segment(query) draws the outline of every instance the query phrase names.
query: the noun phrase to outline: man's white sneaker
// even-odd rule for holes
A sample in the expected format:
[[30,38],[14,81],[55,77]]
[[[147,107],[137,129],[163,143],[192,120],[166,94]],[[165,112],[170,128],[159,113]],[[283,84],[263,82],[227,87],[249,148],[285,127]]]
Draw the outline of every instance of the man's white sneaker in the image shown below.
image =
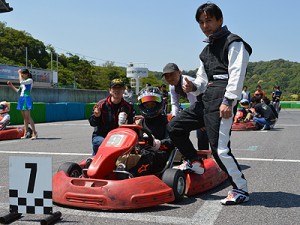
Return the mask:
[[226,205],[232,205],[241,204],[241,203],[249,201],[249,195],[248,193],[241,190],[233,189],[233,190],[228,192],[228,196],[224,199],[221,200],[221,204]]
[[186,161],[185,161],[180,165],[178,167],[174,167],[177,169],[185,171],[183,170],[189,170],[195,173],[199,174],[203,174],[205,171],[203,163],[197,160],[192,162],[192,163],[188,160]]

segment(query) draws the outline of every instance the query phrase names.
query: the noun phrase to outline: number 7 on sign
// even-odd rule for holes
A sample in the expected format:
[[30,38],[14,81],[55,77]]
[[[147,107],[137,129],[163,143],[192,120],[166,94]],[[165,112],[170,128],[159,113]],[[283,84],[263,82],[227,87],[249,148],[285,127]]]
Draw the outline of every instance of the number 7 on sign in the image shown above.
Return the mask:
[[37,168],[37,164],[35,163],[25,163],[25,168],[30,169],[31,169],[29,180],[28,186],[27,193],[34,193],[34,190],[36,178]]

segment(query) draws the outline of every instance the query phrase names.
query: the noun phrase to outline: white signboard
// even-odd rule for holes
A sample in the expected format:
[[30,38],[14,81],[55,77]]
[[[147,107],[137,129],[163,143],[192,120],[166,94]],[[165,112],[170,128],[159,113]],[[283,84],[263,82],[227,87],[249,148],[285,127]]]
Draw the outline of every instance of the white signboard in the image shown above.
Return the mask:
[[127,67],[127,77],[134,78],[139,78],[148,77],[148,68],[140,67]]
[[52,159],[48,157],[30,157],[10,156],[9,159],[9,190],[10,212],[24,213],[33,214],[52,214]]

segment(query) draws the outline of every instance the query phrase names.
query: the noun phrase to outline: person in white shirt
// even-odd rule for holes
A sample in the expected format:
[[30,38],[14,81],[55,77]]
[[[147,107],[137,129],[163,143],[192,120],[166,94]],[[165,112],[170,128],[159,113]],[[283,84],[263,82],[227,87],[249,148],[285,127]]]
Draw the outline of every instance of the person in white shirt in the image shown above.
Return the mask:
[[[196,96],[191,93],[185,93],[182,87],[185,83],[184,79],[187,79],[193,82],[195,78],[192,77],[187,75],[182,75],[181,71],[177,65],[177,64],[173,63],[169,63],[164,67],[163,71],[163,75],[162,75],[166,81],[169,85],[169,87],[171,98],[171,113],[172,117],[177,117],[181,110],[180,103],[180,98],[184,98],[189,100],[190,105],[194,104],[197,100],[201,101],[202,95]],[[198,149],[199,150],[207,150],[209,149],[209,145],[208,138],[204,127],[203,129],[197,129]]]
[[242,95],[241,96],[241,100],[245,99],[248,100],[249,104],[251,102],[251,98],[250,93],[248,90],[248,88],[245,84],[243,87]]
[[134,93],[131,86],[129,85],[127,85],[123,95],[124,100],[131,104],[133,104],[133,97]]

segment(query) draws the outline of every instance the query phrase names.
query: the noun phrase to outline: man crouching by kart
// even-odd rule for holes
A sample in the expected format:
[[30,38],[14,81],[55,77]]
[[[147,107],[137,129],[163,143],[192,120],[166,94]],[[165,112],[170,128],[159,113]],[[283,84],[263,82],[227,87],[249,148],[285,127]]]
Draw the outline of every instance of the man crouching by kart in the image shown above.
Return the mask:
[[261,130],[270,130],[274,125],[277,119],[275,114],[274,114],[272,110],[265,102],[261,102],[261,98],[255,96],[251,98],[251,103],[255,110],[255,115],[253,119],[254,122],[258,125]]
[[163,98],[159,89],[160,88],[150,86],[141,90],[138,96],[138,105],[141,113],[143,117],[137,123],[150,132],[153,136],[153,143],[148,143],[150,144],[141,150],[141,157],[135,166],[128,171],[135,177],[158,173],[163,170],[169,157],[171,150],[175,147],[169,138],[166,127],[168,122],[167,115],[161,113],[163,112],[164,106]]
[[1,102],[0,103],[0,130],[4,130],[9,123],[10,121],[10,115],[7,113],[10,111],[10,107],[9,103],[5,102],[7,101],[3,101]]

